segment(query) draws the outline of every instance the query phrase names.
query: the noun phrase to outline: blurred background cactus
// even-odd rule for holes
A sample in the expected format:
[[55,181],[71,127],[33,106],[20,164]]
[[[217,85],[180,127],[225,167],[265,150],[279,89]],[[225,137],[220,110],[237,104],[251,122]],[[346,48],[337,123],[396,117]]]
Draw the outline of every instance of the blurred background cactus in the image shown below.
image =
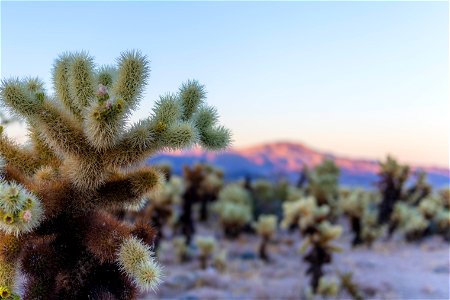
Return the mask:
[[271,239],[276,233],[277,229],[277,217],[274,215],[260,215],[257,222],[254,225],[256,231],[261,238],[261,240],[258,253],[260,258],[265,261],[269,261],[270,259],[267,252],[267,246]]
[[378,176],[379,176],[378,187],[382,196],[382,200],[379,206],[378,220],[380,224],[388,223],[396,202],[403,198],[404,186],[409,176],[410,170],[409,166],[405,165],[400,165],[395,159],[388,155],[385,162],[380,162],[380,170]]
[[219,217],[223,230],[225,236],[232,239],[237,238],[243,230],[252,220],[252,215],[251,196],[248,191],[238,184],[230,184],[223,188],[220,192],[214,208]]
[[285,217],[283,220],[282,225],[286,228],[295,222],[299,225],[300,232],[304,238],[303,245],[301,249],[302,253],[307,252],[303,259],[309,264],[306,273],[311,276],[310,285],[313,292],[317,294],[320,280],[324,274],[324,265],[332,262],[332,253],[340,249],[331,243],[338,238],[342,232],[342,227],[330,223],[331,216],[330,207],[326,204],[319,205],[315,198],[311,196],[309,197],[300,199],[295,202],[286,202],[283,208]]
[[[23,298],[28,299],[103,299],[108,298],[135,299],[139,290],[155,289],[161,280],[161,268],[154,258],[151,246],[155,238],[155,231],[148,222],[130,223],[122,222],[111,212],[115,209],[137,207],[148,193],[156,191],[163,184],[164,176],[158,168],[141,165],[148,156],[162,149],[180,149],[198,144],[208,149],[220,149],[227,146],[230,140],[230,131],[217,124],[217,111],[205,103],[205,88],[196,81],[186,81],[176,94],[166,94],[157,100],[151,116],[134,124],[126,124],[130,115],[137,107],[149,74],[148,59],[138,51],[129,51],[121,54],[115,66],[97,67],[88,52],[65,53],[56,60],[52,71],[54,94],[49,93],[39,79],[6,79],[2,81],[0,93],[2,104],[27,122],[30,138],[30,145],[20,146],[2,133],[0,139],[0,152],[4,161],[2,165],[4,180],[0,185],[1,236],[0,269],[0,288],[2,298],[17,297],[19,268],[26,278]],[[174,193],[165,191],[164,198],[159,202],[172,201]]]
[[337,217],[339,213],[338,211],[339,181],[340,171],[333,160],[325,160],[313,169],[308,171],[306,170],[307,183],[305,188],[307,195],[312,195],[316,200],[319,205],[327,205],[331,209],[330,213],[333,218]]
[[208,265],[208,261],[217,247],[216,241],[214,237],[210,236],[197,236],[195,240],[195,243],[199,251],[200,268],[202,269],[206,269]]
[[377,205],[379,201],[377,195],[371,192],[370,192],[357,189],[344,192],[340,199],[340,208],[342,211],[349,219],[350,227],[354,234],[352,242],[353,247],[364,243],[370,247],[376,238],[382,235],[383,231],[382,227],[378,225],[377,218]]

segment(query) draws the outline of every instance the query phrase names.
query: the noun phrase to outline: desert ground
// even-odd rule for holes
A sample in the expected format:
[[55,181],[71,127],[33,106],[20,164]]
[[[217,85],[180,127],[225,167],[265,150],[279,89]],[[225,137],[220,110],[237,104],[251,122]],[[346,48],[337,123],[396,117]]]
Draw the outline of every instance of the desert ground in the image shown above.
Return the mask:
[[[182,299],[186,300],[213,299],[306,299],[305,290],[308,284],[308,279],[305,275],[306,264],[302,260],[298,250],[302,243],[298,232],[280,231],[269,246],[270,263],[265,263],[257,258],[258,236],[243,233],[237,240],[231,241],[223,239],[214,226],[197,227],[197,233],[203,235],[215,235],[218,240],[218,249],[227,249],[228,257],[225,271],[220,272],[211,266],[204,270],[200,270],[198,261],[195,256],[188,263],[179,263],[174,253],[174,248],[169,238],[161,244],[158,254],[158,258],[164,266],[164,281],[156,292],[143,295],[141,299]],[[327,275],[334,276],[340,272],[353,272],[353,277],[365,299],[449,299],[449,244],[439,237],[428,238],[418,243],[407,243],[398,235],[389,240],[380,239],[369,249],[364,246],[352,249],[350,245],[351,235],[347,231],[337,242],[344,251],[334,254],[332,263],[326,269]],[[337,299],[352,299],[347,293],[341,291]]]

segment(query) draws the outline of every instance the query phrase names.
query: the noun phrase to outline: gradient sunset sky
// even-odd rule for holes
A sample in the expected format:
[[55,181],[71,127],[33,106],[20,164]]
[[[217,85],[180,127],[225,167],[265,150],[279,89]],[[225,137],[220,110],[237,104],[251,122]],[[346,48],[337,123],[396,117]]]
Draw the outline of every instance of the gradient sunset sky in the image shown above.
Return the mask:
[[[209,103],[217,107],[223,123],[233,131],[234,147],[243,147],[263,142],[282,140],[298,141],[319,149],[354,157],[382,159],[388,152],[405,162],[449,167],[449,10],[447,2],[186,2],[9,2],[1,1],[1,77],[37,75],[47,82],[47,88],[51,89],[50,70],[54,59],[64,51],[88,50],[99,65],[111,63],[125,49],[139,49],[151,59],[151,75],[145,98],[132,121],[148,116],[158,95],[177,90],[182,81],[194,78],[206,85]],[[9,133],[17,135],[19,128],[13,125]]]

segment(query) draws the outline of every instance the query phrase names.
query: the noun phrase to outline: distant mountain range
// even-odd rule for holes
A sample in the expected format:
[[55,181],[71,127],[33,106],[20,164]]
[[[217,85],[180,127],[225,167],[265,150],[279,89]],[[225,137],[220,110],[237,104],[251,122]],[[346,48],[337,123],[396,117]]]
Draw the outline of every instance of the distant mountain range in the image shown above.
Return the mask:
[[[377,160],[368,160],[356,159],[338,156],[328,153],[317,151],[300,143],[284,142],[274,142],[241,149],[235,149],[219,152],[207,152],[197,148],[185,151],[161,153],[151,158],[148,162],[153,163],[167,162],[171,164],[175,173],[181,174],[183,165],[192,165],[198,162],[205,162],[210,163],[223,169],[227,179],[232,180],[245,177],[274,179],[285,177],[294,182],[298,179],[300,170],[305,166],[312,167],[320,163],[325,159],[333,159],[341,170],[340,184],[351,186],[374,187],[374,183],[377,179],[378,165]],[[449,169],[437,167],[427,167],[411,166],[413,171],[422,170],[428,173],[428,180],[435,188],[448,187],[450,182],[450,174]]]

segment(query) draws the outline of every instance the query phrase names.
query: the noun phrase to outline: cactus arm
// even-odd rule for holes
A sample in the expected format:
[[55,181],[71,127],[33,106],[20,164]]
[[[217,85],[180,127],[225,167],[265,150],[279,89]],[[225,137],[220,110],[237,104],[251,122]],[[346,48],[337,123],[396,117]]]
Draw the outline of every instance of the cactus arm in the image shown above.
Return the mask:
[[53,85],[57,96],[61,101],[69,110],[71,113],[79,119],[81,119],[81,112],[74,100],[70,92],[69,77],[69,69],[71,64],[73,60],[73,56],[67,53],[60,56],[55,62],[52,73],[53,75]]
[[142,92],[147,80],[149,73],[149,68],[147,58],[138,51],[127,51],[129,52],[124,52],[118,60],[118,76],[117,80],[113,85],[113,93],[124,100],[125,104],[124,110],[127,114],[136,107],[141,97]]
[[9,164],[13,166],[26,174],[31,174],[40,166],[40,162],[33,151],[31,151],[18,145],[2,133],[3,128],[0,128],[0,152],[5,161]]
[[18,261],[22,243],[21,238],[10,235],[0,232],[0,298],[7,298],[15,294],[12,292],[16,289],[17,281],[18,265]]
[[115,178],[111,178],[108,182],[99,188],[98,195],[95,202],[104,206],[117,206],[124,207],[123,206],[140,202],[144,195],[159,188],[164,179],[161,173],[154,168],[148,167],[126,174],[116,174]]
[[161,281],[162,275],[162,270],[158,263],[154,260],[153,251],[139,239],[134,237],[124,239],[117,253],[117,263],[121,269],[134,283],[138,287],[143,290],[155,290]]
[[83,125],[85,134],[91,146],[99,150],[106,150],[115,145],[118,140],[118,136],[120,136],[123,130],[124,123],[123,116],[123,102],[120,98],[113,101],[109,100],[105,102],[97,102],[90,105],[86,110]]
[[79,154],[89,149],[84,137],[82,129],[77,123],[75,119],[65,110],[57,106],[55,102],[48,99],[43,92],[34,93],[27,90],[23,83],[16,80],[4,81],[0,89],[0,93],[2,101],[18,113],[23,115],[29,119],[33,125],[40,129],[43,136],[48,144],[54,149],[63,153]]
[[37,117],[36,124],[39,128],[47,144],[62,155],[88,155],[89,152],[92,152],[92,147],[89,146],[84,135],[82,128],[68,112],[51,101],[44,101],[41,112]]
[[69,92],[73,100],[73,104],[81,111],[88,105],[93,98],[95,90],[95,84],[94,67],[93,58],[85,52],[80,52],[72,55],[71,63],[69,65],[68,74]]

